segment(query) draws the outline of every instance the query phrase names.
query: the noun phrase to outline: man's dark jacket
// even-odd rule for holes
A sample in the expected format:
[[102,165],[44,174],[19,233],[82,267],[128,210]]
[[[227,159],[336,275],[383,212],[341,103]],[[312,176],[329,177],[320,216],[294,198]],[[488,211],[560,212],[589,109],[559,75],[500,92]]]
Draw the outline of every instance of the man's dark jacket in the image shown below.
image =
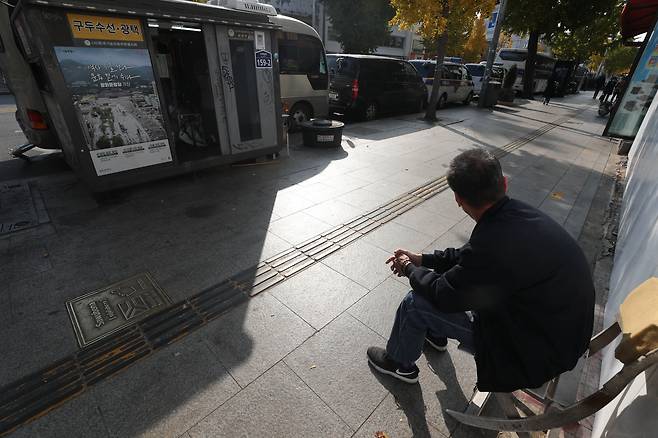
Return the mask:
[[468,243],[460,249],[451,249],[423,255],[422,267],[407,266],[406,273],[415,292],[430,300],[440,312],[474,311],[475,356],[479,390],[507,392],[522,388],[535,388],[563,372],[572,369],[586,350],[592,333],[595,293],[588,263],[576,241],[558,224],[542,212],[522,202],[505,197],[485,212],[475,227]]

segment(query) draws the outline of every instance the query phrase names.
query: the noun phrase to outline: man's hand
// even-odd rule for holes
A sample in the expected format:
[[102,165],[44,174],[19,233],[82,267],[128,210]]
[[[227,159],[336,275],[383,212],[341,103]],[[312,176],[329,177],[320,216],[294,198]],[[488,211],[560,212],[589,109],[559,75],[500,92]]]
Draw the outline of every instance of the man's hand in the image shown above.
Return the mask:
[[402,255],[404,255],[408,258],[410,262],[416,266],[421,266],[422,264],[422,254],[418,254],[402,249],[397,249],[394,253],[396,258],[398,258]]
[[[405,269],[408,264],[420,265],[420,263],[422,256],[418,254],[411,253],[407,251],[403,250],[396,250],[395,255],[389,258],[385,263],[392,263],[390,268],[394,273],[400,277],[405,276]],[[419,263],[414,263],[414,260],[418,262]]]

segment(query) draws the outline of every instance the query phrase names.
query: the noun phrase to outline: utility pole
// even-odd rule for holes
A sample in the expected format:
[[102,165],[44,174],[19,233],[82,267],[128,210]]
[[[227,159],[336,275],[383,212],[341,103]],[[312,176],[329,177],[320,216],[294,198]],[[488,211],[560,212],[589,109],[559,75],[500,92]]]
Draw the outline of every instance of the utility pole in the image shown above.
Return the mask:
[[489,91],[489,83],[492,72],[492,69],[496,54],[502,24],[504,17],[507,0],[500,0],[500,4],[493,35],[489,45],[489,47],[482,88],[478,102],[478,107],[482,109],[485,105],[487,95]]

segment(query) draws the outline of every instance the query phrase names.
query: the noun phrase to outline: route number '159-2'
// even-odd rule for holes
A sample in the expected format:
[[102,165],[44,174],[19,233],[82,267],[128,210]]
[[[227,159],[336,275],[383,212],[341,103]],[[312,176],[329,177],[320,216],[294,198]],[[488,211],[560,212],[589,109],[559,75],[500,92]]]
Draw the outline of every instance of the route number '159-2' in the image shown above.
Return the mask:
[[272,68],[272,56],[270,52],[261,50],[255,52],[255,63],[257,68]]

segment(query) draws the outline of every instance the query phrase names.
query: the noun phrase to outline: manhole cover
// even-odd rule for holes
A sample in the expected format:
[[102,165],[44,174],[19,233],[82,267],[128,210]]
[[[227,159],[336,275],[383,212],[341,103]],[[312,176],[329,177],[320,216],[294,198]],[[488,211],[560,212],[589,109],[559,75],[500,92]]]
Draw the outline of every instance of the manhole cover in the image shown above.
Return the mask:
[[5,183],[0,186],[0,234],[4,234],[38,225],[38,219],[30,189],[27,183]]
[[66,306],[80,347],[84,347],[139,321],[171,304],[171,300],[155,281],[149,273],[142,273],[66,302]]

